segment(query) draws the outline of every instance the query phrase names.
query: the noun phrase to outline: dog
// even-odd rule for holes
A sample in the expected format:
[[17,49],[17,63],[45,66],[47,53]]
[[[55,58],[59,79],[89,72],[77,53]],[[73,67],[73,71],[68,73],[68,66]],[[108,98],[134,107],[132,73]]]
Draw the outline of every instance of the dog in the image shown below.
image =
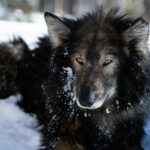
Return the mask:
[[[149,77],[150,71],[149,53],[147,49],[147,44],[149,28],[148,23],[142,18],[131,18],[121,13],[117,9],[113,9],[106,13],[101,9],[98,9],[96,12],[90,13],[78,19],[70,19],[62,17],[57,17],[56,15],[46,12],[45,18],[49,33],[49,37],[44,37],[39,39],[38,47],[31,51],[26,46],[26,50],[21,50],[21,57],[14,62],[17,69],[14,83],[18,92],[22,94],[23,100],[17,104],[27,112],[36,114],[42,127],[41,131],[43,135],[42,147],[38,149],[72,150],[142,150],[141,141],[144,135],[143,127],[149,111],[149,90],[150,81]],[[5,43],[5,49],[11,49]],[[8,55],[14,56],[12,52]]]

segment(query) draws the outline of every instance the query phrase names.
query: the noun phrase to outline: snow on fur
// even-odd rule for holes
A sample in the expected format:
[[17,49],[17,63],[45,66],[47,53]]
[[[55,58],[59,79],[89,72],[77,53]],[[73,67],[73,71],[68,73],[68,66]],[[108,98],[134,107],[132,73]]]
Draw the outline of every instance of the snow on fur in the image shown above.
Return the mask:
[[147,120],[147,122],[146,122],[144,127],[145,135],[142,140],[142,146],[144,149],[145,150],[150,150],[150,114],[149,117]]

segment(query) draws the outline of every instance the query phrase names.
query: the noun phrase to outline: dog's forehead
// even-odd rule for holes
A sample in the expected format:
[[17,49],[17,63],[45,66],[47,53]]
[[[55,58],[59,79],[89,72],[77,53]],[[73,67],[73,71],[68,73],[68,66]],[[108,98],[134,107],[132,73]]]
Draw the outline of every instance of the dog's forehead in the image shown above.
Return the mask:
[[101,17],[103,18],[99,17],[101,18],[97,17],[94,17],[96,18],[89,19],[89,20],[82,23],[76,31],[79,36],[84,35],[82,36],[86,36],[89,39],[94,38],[92,37],[103,38],[103,36],[114,37],[115,34],[116,36],[117,32],[113,22],[111,20],[109,23],[108,19]]
[[90,38],[85,36],[81,37],[80,36],[80,40],[79,38],[78,41],[76,45],[73,49],[75,50],[74,52],[80,53],[82,54],[97,55],[109,54],[113,54],[117,52],[118,51],[118,47],[116,43],[116,41],[111,41],[111,39],[107,39],[107,37],[98,38],[88,39]]
[[83,31],[82,28],[77,32],[75,38],[76,36],[76,40],[78,44],[78,47],[84,48],[88,49],[90,47],[92,49],[98,50],[105,49],[109,49],[106,47],[115,47],[117,45],[117,41],[119,41],[119,37],[120,38],[115,31],[112,30],[111,32],[106,30],[107,29],[102,29],[97,27],[96,29],[91,29],[92,27],[85,30],[83,26]]
[[100,56],[104,54],[110,53],[114,53],[118,50],[117,46],[117,42],[119,37],[116,32],[112,27],[109,28],[102,24],[100,24],[98,23],[93,26],[92,25],[93,21],[92,23],[90,22],[91,23],[87,23],[80,27],[76,32],[75,37],[76,37],[75,41],[77,41],[74,43],[77,43],[75,47],[74,45],[75,52],[84,54],[85,55],[89,56],[89,58],[95,58],[99,59]]

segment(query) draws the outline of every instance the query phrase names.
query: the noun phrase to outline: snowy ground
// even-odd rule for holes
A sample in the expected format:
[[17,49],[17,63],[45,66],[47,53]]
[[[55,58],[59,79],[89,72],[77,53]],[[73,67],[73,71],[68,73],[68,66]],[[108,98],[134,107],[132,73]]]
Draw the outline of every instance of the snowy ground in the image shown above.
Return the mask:
[[18,107],[17,108],[16,102],[21,99],[21,96],[11,96],[5,100],[0,100],[0,150],[36,150],[40,145],[41,136],[39,132],[37,131],[39,130],[38,123],[35,116],[31,116],[28,114],[24,112]]
[[[39,132],[38,133],[39,128],[36,127],[38,123],[36,119],[36,116],[30,116],[30,115],[26,113],[16,105],[16,102],[22,98],[19,96],[12,96],[4,100],[0,100],[0,150],[36,150],[40,145],[41,136]],[[0,29],[0,42],[7,41],[13,39],[14,36],[21,36],[29,45],[32,49],[34,47],[37,40],[37,37],[47,34],[47,30],[44,21],[39,24],[35,23],[34,24],[28,23],[20,23],[12,22],[0,21],[1,28]],[[146,123],[145,128],[144,128],[147,134],[144,138],[142,142],[142,144],[145,150],[150,150],[150,118]]]

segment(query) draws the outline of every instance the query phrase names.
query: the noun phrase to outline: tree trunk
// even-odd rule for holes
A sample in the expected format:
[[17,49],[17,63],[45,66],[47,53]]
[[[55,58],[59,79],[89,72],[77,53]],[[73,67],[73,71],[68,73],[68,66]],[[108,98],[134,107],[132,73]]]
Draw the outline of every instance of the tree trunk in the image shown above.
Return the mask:
[[150,0],[144,0],[145,9],[145,13],[144,14],[147,19],[150,20]]

